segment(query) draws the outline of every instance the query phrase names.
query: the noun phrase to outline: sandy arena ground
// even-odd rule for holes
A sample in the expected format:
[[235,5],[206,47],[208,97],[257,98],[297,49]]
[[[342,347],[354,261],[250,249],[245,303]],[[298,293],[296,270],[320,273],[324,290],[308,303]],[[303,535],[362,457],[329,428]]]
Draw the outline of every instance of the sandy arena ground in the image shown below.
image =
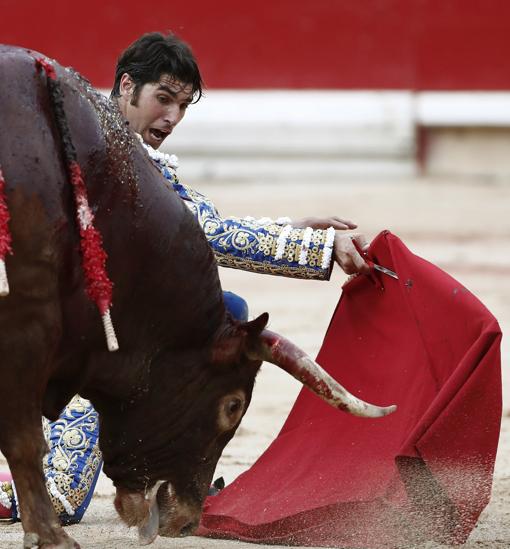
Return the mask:
[[[510,182],[458,181],[454,182],[415,180],[396,183],[383,182],[301,183],[297,185],[284,184],[274,187],[263,184],[241,186],[213,184],[195,186],[215,201],[221,212],[226,215],[278,216],[337,215],[355,220],[367,236],[372,237],[383,229],[389,229],[402,238],[412,251],[437,264],[455,277],[480,298],[499,320],[505,334],[510,328]],[[223,287],[242,295],[249,301],[251,316],[269,310],[271,329],[285,334],[311,354],[316,355],[340,293],[340,286],[345,278],[337,268],[330,283],[292,280],[228,270],[221,271]],[[252,404],[235,438],[225,450],[216,472],[230,482],[259,456],[279,430],[300,388],[295,381],[271,365],[264,365],[258,379]],[[503,340],[504,414],[492,499],[465,547],[471,549],[510,548],[510,375],[508,371],[510,344]],[[137,548],[136,532],[121,525],[112,505],[114,491],[108,479],[102,476],[90,507],[82,523],[66,530],[85,548]],[[154,544],[154,548],[198,548],[252,549],[253,544],[190,537],[176,540],[159,538]],[[22,528],[17,525],[0,525],[0,548],[19,548],[22,544]],[[431,549],[445,546],[427,544],[424,548]]]

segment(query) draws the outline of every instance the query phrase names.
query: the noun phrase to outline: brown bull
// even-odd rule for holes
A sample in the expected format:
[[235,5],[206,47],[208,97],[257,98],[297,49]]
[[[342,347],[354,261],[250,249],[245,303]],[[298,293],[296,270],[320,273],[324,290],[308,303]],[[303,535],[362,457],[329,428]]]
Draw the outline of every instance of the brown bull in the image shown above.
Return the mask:
[[56,126],[45,74],[35,68],[36,52],[0,46],[0,161],[5,181],[13,254],[6,259],[11,294],[0,299],[0,352],[3,405],[0,417],[0,447],[11,468],[18,495],[26,547],[77,547],[60,527],[44,485],[41,462],[46,449],[41,427],[41,413],[53,421],[76,392],[91,400],[100,415],[100,441],[105,471],[117,488],[115,506],[125,523],[138,526],[142,542],[150,542],[158,535],[176,536],[192,532],[198,523],[203,502],[220,454],[234,433],[249,404],[256,375],[263,359],[277,363],[336,407],[359,415],[382,416],[393,409],[372,407],[355,399],[287,340],[265,330],[267,314],[251,322],[238,324],[226,314],[213,254],[201,230],[180,198],[171,191],[113,105],[72,71],[55,65],[57,78],[64,92],[64,109],[88,191],[90,205],[108,253],[108,272],[114,283],[112,316],[121,350],[113,353],[107,351],[99,314],[85,294],[73,198],[62,154],[62,140]]

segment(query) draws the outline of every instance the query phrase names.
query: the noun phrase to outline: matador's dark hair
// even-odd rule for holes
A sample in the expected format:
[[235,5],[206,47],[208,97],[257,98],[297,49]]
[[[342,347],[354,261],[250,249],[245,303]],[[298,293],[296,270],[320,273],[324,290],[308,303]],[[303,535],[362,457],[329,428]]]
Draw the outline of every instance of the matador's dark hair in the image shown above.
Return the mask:
[[120,93],[120,83],[123,73],[128,73],[135,85],[134,96],[136,98],[140,89],[144,84],[158,82],[162,74],[168,74],[186,85],[191,85],[194,104],[201,98],[203,83],[196,60],[190,46],[172,33],[167,35],[157,32],[151,32],[143,35],[130,45],[120,56],[117,62],[114,85],[110,97],[118,97]]

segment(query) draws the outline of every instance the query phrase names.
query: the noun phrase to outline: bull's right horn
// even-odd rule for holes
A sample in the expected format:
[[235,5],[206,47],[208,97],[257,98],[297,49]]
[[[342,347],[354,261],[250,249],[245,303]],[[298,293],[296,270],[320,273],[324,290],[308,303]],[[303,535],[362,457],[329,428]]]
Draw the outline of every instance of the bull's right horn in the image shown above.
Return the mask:
[[336,408],[350,413],[357,416],[373,418],[385,416],[395,411],[397,406],[381,407],[369,404],[353,396],[304,352],[287,339],[273,332],[264,329],[259,336],[256,347],[251,349],[248,353],[249,358],[256,360],[262,360],[273,363],[286,371],[316,394],[326,402]]

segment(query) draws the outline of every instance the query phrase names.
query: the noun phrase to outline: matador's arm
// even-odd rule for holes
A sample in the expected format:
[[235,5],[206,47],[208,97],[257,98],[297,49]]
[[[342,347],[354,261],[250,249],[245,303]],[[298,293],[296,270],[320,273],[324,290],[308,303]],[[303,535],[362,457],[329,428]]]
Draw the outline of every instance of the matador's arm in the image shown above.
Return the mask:
[[214,252],[220,266],[235,268],[256,272],[298,278],[328,280],[333,266],[332,255],[335,232],[333,228],[323,229],[295,228],[290,225],[287,218],[272,220],[268,218],[256,219],[249,217],[221,217],[214,205],[208,198],[180,182],[175,172],[164,160],[165,154],[151,155],[164,176],[192,212],[202,228]]

